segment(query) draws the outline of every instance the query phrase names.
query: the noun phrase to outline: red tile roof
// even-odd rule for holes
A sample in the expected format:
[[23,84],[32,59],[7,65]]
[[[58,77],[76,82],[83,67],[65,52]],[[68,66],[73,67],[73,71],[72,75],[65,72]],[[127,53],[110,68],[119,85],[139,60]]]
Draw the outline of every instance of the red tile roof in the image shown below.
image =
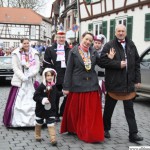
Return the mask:
[[41,24],[42,20],[42,16],[35,12],[31,9],[23,8],[18,8],[4,7],[0,7],[0,23],[7,23],[22,24]]

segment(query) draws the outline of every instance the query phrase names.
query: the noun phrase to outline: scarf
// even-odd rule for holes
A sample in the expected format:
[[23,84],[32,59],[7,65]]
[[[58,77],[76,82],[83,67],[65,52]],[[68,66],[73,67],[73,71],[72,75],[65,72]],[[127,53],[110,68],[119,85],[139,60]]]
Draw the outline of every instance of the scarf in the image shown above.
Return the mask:
[[85,52],[88,52],[89,48],[90,47],[86,47],[82,44],[80,44],[80,48]]
[[53,88],[51,87],[55,85],[55,83],[53,81],[51,82],[47,82],[46,85],[46,89],[49,90]]
[[32,66],[35,66],[35,60],[31,52],[31,50],[27,51],[29,52],[21,51],[20,50],[21,56],[21,62],[22,66],[23,66],[27,69]]
[[57,53],[57,57],[56,61],[61,61],[61,68],[66,68],[65,57],[65,52],[64,45],[61,45],[57,44],[57,50],[56,55]]

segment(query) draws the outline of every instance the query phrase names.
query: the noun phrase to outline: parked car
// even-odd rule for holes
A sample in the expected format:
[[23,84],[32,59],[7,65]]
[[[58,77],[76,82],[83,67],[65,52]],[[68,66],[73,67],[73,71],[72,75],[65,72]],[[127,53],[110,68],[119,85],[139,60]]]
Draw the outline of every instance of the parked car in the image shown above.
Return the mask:
[[12,57],[10,56],[0,56],[0,81],[9,80],[10,81],[11,80],[13,75],[12,62]]
[[141,54],[140,59],[141,75],[141,88],[137,89],[137,95],[146,97],[150,97],[150,47],[147,49]]

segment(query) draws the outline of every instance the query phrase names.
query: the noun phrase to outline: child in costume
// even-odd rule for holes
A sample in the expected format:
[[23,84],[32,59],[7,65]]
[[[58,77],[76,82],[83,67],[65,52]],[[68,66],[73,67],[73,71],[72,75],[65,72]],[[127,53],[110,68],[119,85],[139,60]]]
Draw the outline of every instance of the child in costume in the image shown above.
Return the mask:
[[55,103],[56,95],[56,85],[55,87],[56,80],[56,76],[57,74],[55,70],[50,68],[45,68],[43,72],[42,77],[43,81],[36,90],[33,98],[35,102],[36,100],[36,107],[35,111],[36,117],[35,134],[35,137],[36,141],[41,141],[41,129],[43,122],[44,124],[44,118],[46,121],[46,125],[47,123],[48,130],[50,137],[50,142],[53,146],[57,144],[56,137],[55,121],[56,109]]
[[[102,108],[104,108],[105,102],[105,92],[106,94],[105,85],[104,77],[105,73],[105,69],[104,68],[100,68],[100,67],[96,65],[95,68],[95,70],[98,76],[99,81],[100,91],[102,102]],[[103,47],[104,46],[106,42],[106,38],[103,34],[99,34],[99,35],[94,36],[94,42],[93,47],[98,53],[99,57],[100,57]]]

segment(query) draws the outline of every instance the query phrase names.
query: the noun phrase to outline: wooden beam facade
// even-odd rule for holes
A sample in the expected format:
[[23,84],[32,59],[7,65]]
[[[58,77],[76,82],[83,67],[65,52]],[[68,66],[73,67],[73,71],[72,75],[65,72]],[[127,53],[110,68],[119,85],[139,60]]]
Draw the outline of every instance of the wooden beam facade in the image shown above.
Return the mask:
[[[126,14],[127,10],[131,9],[133,12],[135,8],[138,7],[139,7],[141,10],[143,6],[146,5],[149,7],[150,3],[150,0],[144,1],[142,1],[138,0],[138,3],[133,4],[129,5],[125,5],[127,4],[127,0],[124,1],[124,6],[119,8],[115,9],[115,0],[111,0],[113,1],[113,9],[109,11],[107,11],[106,2],[106,0],[104,0],[104,6],[105,12],[102,12],[98,14],[94,15],[92,14],[94,13],[91,13],[91,16],[88,10],[85,2],[81,2],[80,4],[79,2],[79,10],[81,5],[82,4],[84,3],[85,7],[87,11],[88,17],[84,18],[81,18],[81,16],[79,13],[80,19],[80,21],[85,21],[101,17],[107,16],[115,13],[117,14],[122,11],[124,11]],[[93,9],[94,5],[94,4],[98,4],[98,2],[94,2],[96,3],[90,4],[92,7]],[[102,4],[100,0],[99,2],[101,6],[101,12],[102,10]],[[81,13],[80,10],[79,12]],[[90,11],[92,12],[94,11]]]

